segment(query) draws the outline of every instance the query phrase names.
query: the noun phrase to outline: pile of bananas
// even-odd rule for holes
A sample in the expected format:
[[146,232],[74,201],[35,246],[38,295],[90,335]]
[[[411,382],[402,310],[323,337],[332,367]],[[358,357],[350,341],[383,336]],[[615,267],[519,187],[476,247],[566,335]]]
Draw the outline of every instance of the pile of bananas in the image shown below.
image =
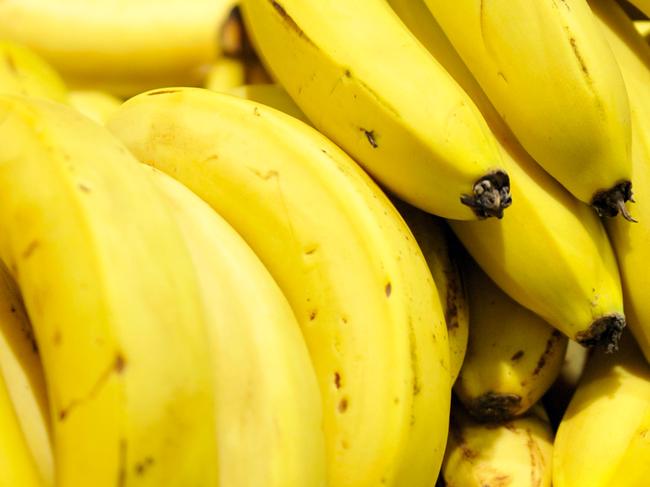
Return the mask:
[[650,110],[650,0],[498,0],[136,0],[2,0],[0,12],[0,486],[341,487],[646,487],[650,482],[650,271]]

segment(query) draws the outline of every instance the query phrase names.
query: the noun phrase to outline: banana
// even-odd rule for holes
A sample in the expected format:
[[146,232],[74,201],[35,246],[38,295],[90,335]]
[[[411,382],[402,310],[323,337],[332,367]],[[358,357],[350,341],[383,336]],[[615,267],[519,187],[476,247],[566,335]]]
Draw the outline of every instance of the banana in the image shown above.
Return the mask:
[[227,91],[231,95],[263,104],[281,111],[307,124],[311,125],[311,123],[300,109],[282,87],[276,84],[249,84],[233,88]]
[[536,405],[524,416],[505,423],[493,424],[481,424],[472,419],[462,408],[453,406],[449,439],[443,465],[444,486],[449,487],[496,487],[500,486],[533,487],[550,487],[551,483],[553,452],[553,433],[547,417],[541,406]]
[[469,339],[466,357],[453,390],[472,416],[482,421],[504,421],[524,413],[540,399],[559,375],[567,347],[567,339],[537,315],[519,305],[501,291],[469,258],[463,264],[464,276],[467,283],[470,309],[473,310],[469,325]]
[[422,251],[437,288],[440,301],[443,307],[448,335],[450,351],[450,371],[452,384],[456,381],[466,354],[468,339],[469,317],[468,296],[456,261],[458,257],[450,240],[451,236],[449,230],[443,221],[431,215],[398,201],[394,201],[396,207],[408,225]]
[[620,279],[614,254],[604,229],[594,212],[574,198],[538,166],[517,141],[498,115],[438,25],[421,0],[390,0],[391,5],[411,30],[466,91],[480,108],[501,148],[503,160],[512,179],[512,189],[519,202],[508,210],[508,219],[479,222],[449,222],[453,230],[468,251],[493,281],[517,302],[539,315],[569,337],[586,346],[602,346],[614,351],[625,323]]
[[[632,152],[634,165],[633,175],[638,193],[650,195],[650,97],[647,90],[650,85],[650,48],[635,30],[633,24],[621,9],[613,2],[592,1],[591,7],[617,59],[625,80],[632,108],[633,136]],[[613,246],[617,254],[623,284],[626,314],[629,318],[629,325],[646,358],[650,363],[650,304],[647,297],[647,290],[650,285],[650,276],[646,271],[650,238],[650,226],[646,220],[650,218],[650,204],[643,196],[635,207],[635,214],[642,223],[635,225],[622,225],[618,222],[609,221],[607,226]]]
[[558,0],[539,2],[524,0],[499,0],[487,2],[480,0],[425,0],[426,4],[487,95],[523,146],[540,165],[580,200],[593,206],[601,216],[616,216],[619,212],[627,219],[631,219],[624,204],[632,198],[630,147],[631,143],[630,112],[623,79],[611,51],[594,20],[586,0]]
[[2,374],[0,374],[0,429],[1,433],[0,438],[0,485],[8,487],[16,486],[25,487],[40,487],[44,485],[39,477],[39,472],[26,440]]
[[41,355],[50,403],[56,484],[62,486],[216,486],[214,398],[207,335],[196,275],[181,234],[155,188],[147,181],[134,157],[107,130],[60,103],[3,94],[0,98],[0,194],[0,256],[20,288]]
[[125,103],[107,125],[141,161],[158,168],[182,182],[218,211],[242,236],[261,259],[285,293],[297,317],[310,352],[322,396],[329,485],[333,487],[400,486],[431,486],[439,469],[446,440],[450,399],[449,352],[444,318],[430,272],[408,228],[384,194],[346,154],[318,132],[291,117],[260,104],[201,89],[168,88],[139,95]]
[[563,418],[556,435],[553,465],[553,487],[644,487],[650,475],[650,368],[630,336],[626,335],[621,344],[621,350],[615,355],[594,354]]
[[647,16],[650,17],[650,0],[629,0],[630,3],[636,7]]
[[56,101],[65,102],[67,98],[67,88],[57,72],[36,54],[24,46],[5,40],[0,40],[0,93],[18,94],[51,99]]
[[59,71],[70,86],[76,89],[95,89],[104,90],[121,97],[127,97],[151,88],[173,84],[200,85],[203,67],[216,59],[219,52],[217,32],[233,5],[235,0],[133,0],[125,1],[103,0],[7,0],[0,2],[0,37],[20,42],[33,49]]
[[74,90],[69,93],[68,99],[68,103],[84,115],[98,123],[103,124],[117,109],[122,104],[121,100],[106,92],[95,90]]
[[246,67],[244,62],[240,59],[228,57],[222,57],[215,61],[209,71],[204,82],[204,88],[220,92],[227,92],[236,87],[243,85],[246,81]]
[[[7,411],[5,393],[10,399],[27,447],[35,465],[40,484],[46,486],[54,486],[54,473],[48,403],[46,388],[38,350],[31,327],[17,289],[7,270],[0,260],[0,380],[5,382],[0,389],[6,387],[6,392],[0,390],[0,398],[2,415],[13,414]],[[16,455],[22,448],[22,440],[9,448],[17,450]],[[21,483],[11,483],[1,479],[0,485],[24,485]],[[0,456],[6,455],[7,449],[3,447],[0,451]],[[0,466],[0,480],[6,467]],[[7,429],[0,428],[4,436]]]
[[226,487],[317,487],[326,485],[325,456],[320,395],[308,352],[297,321],[285,297],[262,263],[239,235],[203,201],[178,182],[161,172],[144,165],[167,202],[182,230],[197,270],[206,311],[215,376],[219,485]]
[[412,36],[383,0],[336,1],[324,2],[317,0],[243,0],[244,19],[262,58],[272,73],[316,127],[352,156],[381,184],[401,199],[428,212],[448,218],[471,220],[491,216],[502,217],[504,209],[510,205],[509,178],[503,169],[499,152],[480,113],[468,96]]

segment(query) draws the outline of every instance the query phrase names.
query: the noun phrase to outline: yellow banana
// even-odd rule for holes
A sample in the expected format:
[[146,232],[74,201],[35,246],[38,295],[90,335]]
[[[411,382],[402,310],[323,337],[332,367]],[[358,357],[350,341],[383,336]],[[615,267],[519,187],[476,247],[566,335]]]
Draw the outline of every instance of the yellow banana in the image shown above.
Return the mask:
[[429,486],[436,478],[446,440],[450,399],[449,354],[446,327],[431,275],[412,235],[387,198],[347,155],[314,129],[278,111],[256,103],[202,89],[170,88],[141,94],[125,103],[107,125],[141,161],[160,169],[187,185],[223,216],[247,241],[284,291],[300,323],[316,371],[322,398],[330,486]]
[[178,182],[161,172],[147,166],[143,166],[152,176],[180,225],[198,273],[207,317],[210,342],[215,375],[219,485],[226,487],[317,487],[326,485],[325,456],[320,395],[308,352],[295,316],[280,289],[258,258],[239,235],[203,201]]
[[593,206],[600,215],[615,216],[620,211],[625,218],[630,219],[624,204],[632,197],[630,148],[631,142],[630,113],[624,83],[614,57],[597,25],[585,0],[558,0],[539,2],[524,0],[494,0],[487,2],[480,0],[425,0],[426,4],[491,101],[524,147],[541,166],[580,200]]
[[[45,486],[54,486],[54,473],[48,402],[44,378],[36,341],[17,289],[7,270],[0,260],[0,380],[4,380],[7,392],[15,412],[30,455],[37,469],[39,481]],[[19,483],[8,483],[0,480],[0,485],[24,485]],[[5,402],[4,392],[0,390],[0,402]],[[0,448],[0,455],[7,455],[6,448]],[[3,414],[9,414],[7,407],[2,404]],[[22,442],[11,447],[20,450]],[[6,430],[0,427],[3,436]]]
[[553,465],[553,487],[643,487],[647,485],[650,470],[650,368],[630,336],[626,335],[617,354],[609,356],[597,353],[591,358],[581,381],[561,422],[556,436]]
[[221,57],[213,63],[208,73],[204,82],[204,87],[211,90],[221,92],[227,92],[236,87],[243,85],[246,81],[246,67],[243,60],[232,57]]
[[0,37],[15,40],[35,50],[58,70],[71,87],[78,89],[101,89],[118,96],[130,96],[148,89],[171,84],[197,85],[201,83],[203,66],[212,62],[218,55],[218,30],[235,2],[231,0],[7,0],[0,2]]
[[84,115],[98,123],[103,124],[117,109],[123,101],[106,92],[95,90],[74,90],[69,93],[68,99],[68,103]]
[[450,351],[450,371],[452,384],[456,381],[466,354],[468,339],[469,315],[468,299],[465,287],[456,261],[457,257],[449,240],[450,233],[444,222],[433,216],[403,203],[396,201],[396,206],[412,232],[426,260],[433,277],[444,312],[448,335]]
[[553,433],[544,410],[538,405],[533,407],[525,416],[501,424],[482,424],[475,421],[459,406],[453,405],[449,439],[442,470],[445,487],[497,487],[501,486],[524,487],[550,487],[551,483],[553,452]]
[[0,35],[0,93],[18,94],[52,99],[61,102],[65,102],[67,98],[67,88],[57,72],[35,53],[23,46],[6,40],[2,40]]
[[107,131],[63,104],[3,94],[0,98],[0,194],[0,255],[18,284],[35,333],[44,368],[50,404],[57,486],[216,486],[216,449],[212,372],[197,279],[181,234],[154,186],[148,183],[134,157]]
[[501,148],[503,159],[512,180],[513,193],[517,195],[517,204],[508,210],[508,218],[475,223],[450,221],[450,225],[465,247],[493,281],[516,301],[530,309],[571,338],[587,346],[599,345],[613,350],[625,325],[620,280],[614,255],[603,226],[593,211],[576,200],[540,168],[521,147],[495,111],[437,23],[421,0],[390,0],[391,5],[418,38],[469,94],[481,110]]
[[39,472],[24,434],[2,374],[0,374],[0,429],[1,433],[0,438],[0,485],[4,487],[40,487],[44,485],[39,477]]
[[631,104],[633,128],[633,176],[636,182],[636,190],[641,196],[634,212],[641,223],[634,225],[623,225],[617,221],[608,221],[608,230],[618,258],[624,288],[625,308],[631,330],[638,342],[647,360],[650,361],[650,302],[647,296],[647,291],[650,287],[650,276],[646,269],[650,242],[650,203],[643,195],[650,197],[650,97],[647,90],[650,85],[650,48],[635,30],[631,21],[615,2],[591,1],[591,7],[617,59],[624,77]]
[[281,111],[307,124],[311,125],[311,123],[300,109],[282,87],[276,84],[247,84],[228,90],[228,94],[263,104]]
[[468,258],[463,267],[469,298],[469,306],[472,311],[469,327],[469,339],[466,357],[454,388],[456,394],[473,416],[482,421],[504,421],[524,413],[541,398],[558,376],[563,362],[567,346],[567,339],[537,315],[519,305],[506,295]]
[[426,211],[449,218],[468,220],[491,216],[501,217],[505,208],[510,205],[509,178],[503,169],[499,152],[480,113],[471,100],[446,72],[416,41],[383,0],[334,1],[304,0],[243,0],[242,5],[245,20],[261,56],[274,75],[316,127],[351,155],[380,183],[402,199]]

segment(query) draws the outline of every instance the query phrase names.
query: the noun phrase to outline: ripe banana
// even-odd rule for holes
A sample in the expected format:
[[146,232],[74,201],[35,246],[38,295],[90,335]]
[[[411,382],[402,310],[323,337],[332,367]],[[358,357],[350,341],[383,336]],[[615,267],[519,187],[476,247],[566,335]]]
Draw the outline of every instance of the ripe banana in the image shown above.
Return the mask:
[[466,357],[454,388],[455,393],[474,417],[482,421],[504,421],[524,413],[540,399],[558,376],[563,362],[567,346],[567,339],[537,315],[519,305],[501,291],[470,259],[466,259],[462,266],[468,290],[469,306],[472,311],[469,327],[469,340]]
[[169,88],[141,94],[125,103],[107,125],[141,161],[158,168],[182,182],[217,210],[247,241],[284,291],[299,321],[312,358],[321,391],[330,486],[361,487],[381,485],[418,487],[431,485],[439,469],[446,440],[450,399],[449,352],[444,318],[431,275],[410,231],[383,193],[344,152],[312,128],[280,112],[260,104],[203,89]]
[[[49,409],[44,377],[37,346],[32,330],[17,289],[7,270],[0,260],[0,380],[4,380],[7,392],[31,457],[35,465],[40,483],[45,486],[54,486],[54,473],[50,426]],[[5,403],[4,391],[0,391],[0,409],[4,409],[2,415],[10,414]],[[0,486],[24,485],[20,483],[10,483],[0,480]],[[0,456],[7,455],[7,448],[0,448]],[[20,451],[22,446],[17,444],[8,447]],[[6,467],[0,466],[0,479]],[[7,430],[0,428],[3,436]]]
[[[650,97],[647,90],[650,85],[650,48],[635,30],[631,21],[615,2],[591,1],[591,7],[617,59],[624,77],[632,108],[633,138],[632,148],[633,164],[633,174],[638,194],[650,196]],[[616,221],[609,221],[607,225],[611,240],[617,255],[623,283],[626,314],[629,318],[629,325],[647,360],[650,361],[650,304],[647,293],[650,285],[650,276],[647,271],[648,252],[650,245],[650,203],[643,195],[635,207],[635,214],[642,223],[638,225],[624,225]]]
[[72,90],[68,96],[68,103],[84,115],[98,123],[103,124],[117,109],[122,104],[121,100],[106,92],[95,90]]
[[216,449],[212,372],[197,279],[181,234],[154,187],[147,181],[134,157],[106,130],[63,104],[3,94],[0,98],[0,194],[0,256],[17,282],[34,329],[45,374],[51,410],[56,486],[161,486],[216,485]]
[[449,230],[443,221],[433,216],[396,200],[395,205],[409,227],[422,251],[437,288],[439,299],[443,308],[447,328],[450,351],[450,371],[452,384],[456,381],[466,354],[468,339],[469,315],[468,299],[465,287],[456,261],[457,256],[450,241],[451,236]]
[[600,215],[615,216],[620,211],[625,218],[631,219],[624,205],[632,196],[630,147],[631,143],[630,112],[624,84],[615,60],[591,13],[586,0],[558,0],[539,2],[524,0],[495,0],[488,2],[473,0],[425,0],[426,4],[494,105],[524,147],[539,164],[580,200],[593,206]]
[[553,487],[646,487],[650,473],[650,368],[630,336],[626,335],[621,344],[621,350],[615,355],[595,354],[590,360],[585,373],[561,422],[556,436],[553,465]]
[[481,222],[449,222],[452,228],[465,247],[493,281],[516,301],[530,309],[571,338],[587,346],[599,345],[614,351],[624,325],[621,285],[615,258],[603,226],[593,211],[575,199],[537,165],[523,149],[497,114],[439,26],[421,0],[389,0],[392,6],[411,30],[466,91],[480,108],[501,148],[503,160],[512,179],[513,193],[517,194],[517,204],[508,210],[508,218]]
[[0,374],[0,429],[1,433],[0,438],[0,485],[8,487],[16,486],[25,487],[40,487],[44,485],[39,476],[39,472],[24,434],[2,374]]
[[163,195],[180,226],[197,270],[206,311],[215,379],[219,485],[226,487],[317,487],[326,485],[325,455],[320,397],[315,374],[297,321],[286,299],[267,270],[241,237],[203,201],[174,179],[148,166],[144,166]]
[[525,416],[500,424],[481,424],[472,419],[462,408],[453,406],[449,439],[442,470],[445,487],[496,487],[500,486],[533,487],[550,487],[551,483],[553,446],[553,433],[547,417],[541,406],[535,405]]
[[246,67],[244,62],[240,59],[228,57],[221,57],[213,63],[208,73],[204,82],[204,87],[211,90],[221,92],[227,92],[236,87],[243,85],[246,81]]
[[426,211],[448,218],[470,220],[491,216],[501,217],[505,208],[510,205],[509,178],[503,169],[499,152],[480,113],[466,94],[429,54],[416,41],[383,0],[336,1],[324,2],[317,0],[244,0],[242,4],[245,21],[262,57],[274,75],[316,127],[351,155],[378,181],[401,199]]
[[103,0],[5,0],[0,3],[0,38],[12,39],[28,46],[41,55],[61,73],[71,87],[78,89],[102,89],[118,96],[130,96],[148,89],[171,84],[199,85],[202,78],[202,67],[213,61],[218,55],[218,30],[235,2],[231,0],[135,0],[124,1]]
[[6,40],[0,40],[0,93],[17,94],[47,98],[62,102],[67,100],[67,89],[59,74],[42,59],[32,51],[23,46]]

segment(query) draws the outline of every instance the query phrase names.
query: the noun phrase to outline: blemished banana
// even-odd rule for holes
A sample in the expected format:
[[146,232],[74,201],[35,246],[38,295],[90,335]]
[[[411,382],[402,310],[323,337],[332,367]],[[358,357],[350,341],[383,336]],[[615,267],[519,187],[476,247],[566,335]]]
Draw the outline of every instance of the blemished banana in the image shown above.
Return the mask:
[[0,257],[17,283],[34,330],[44,370],[50,404],[56,485],[67,486],[215,486],[217,478],[214,403],[211,360],[197,278],[179,229],[154,186],[144,176],[136,159],[105,129],[63,104],[17,96],[1,95],[0,100],[0,194]]
[[523,414],[539,400],[557,378],[564,360],[567,344],[567,338],[535,314],[515,302],[505,294],[468,258],[462,264],[463,274],[467,285],[471,315],[469,326],[469,339],[466,356],[458,378],[454,386],[454,391],[470,413],[480,421],[504,421]]
[[219,212],[242,236],[265,264],[287,297],[299,321],[314,365],[323,401],[323,420],[330,487],[403,486],[429,486],[436,478],[446,441],[450,400],[449,351],[444,317],[430,272],[412,234],[386,196],[348,156],[317,131],[287,115],[263,105],[227,95],[194,88],[168,88],[138,95],[125,103],[107,125],[141,161],[162,170],[182,182]]
[[650,363],[650,301],[646,292],[650,287],[650,274],[646,271],[650,244],[650,202],[643,195],[650,197],[650,97],[648,90],[650,83],[650,46],[639,36],[630,20],[615,2],[591,1],[590,5],[616,57],[624,77],[631,105],[633,137],[632,147],[633,165],[633,176],[636,182],[636,190],[640,196],[638,204],[634,208],[634,215],[642,223],[635,225],[623,225],[617,221],[609,221],[607,226],[613,246],[617,255],[623,283],[625,309],[630,328],[641,348],[646,358]]
[[[7,392],[18,420],[27,447],[37,469],[39,478],[44,486],[54,486],[54,473],[50,426],[49,408],[43,372],[37,347],[31,326],[16,286],[5,267],[0,260],[0,380],[4,380]],[[0,485],[23,485],[19,483],[6,483],[0,479]],[[4,446],[0,451],[0,456],[8,454]],[[4,402],[4,393],[0,390],[0,402]],[[5,406],[0,406],[4,414],[9,414]],[[6,430],[0,427],[3,436]],[[13,448],[23,448],[16,444]],[[7,467],[0,467],[1,471]]]
[[616,355],[607,355],[596,352],[592,357],[558,429],[555,442],[553,465],[553,487],[646,487],[650,474],[650,368],[629,334],[621,341],[621,350]]
[[445,487],[496,487],[500,486],[525,487],[550,487],[551,483],[553,454],[553,432],[543,408],[539,405],[534,406],[526,415],[504,423],[492,424],[482,424],[471,418],[461,407],[454,404],[450,425],[450,434],[442,470]]
[[631,220],[624,203],[632,197],[630,145],[631,137],[629,104],[620,70],[585,0],[562,0],[535,2],[524,0],[495,0],[487,2],[475,0],[425,0],[426,4],[491,101],[523,146],[540,165],[580,200],[591,205],[603,216],[614,216],[619,213]]
[[67,100],[67,89],[63,81],[55,70],[36,54],[29,49],[19,44],[3,39],[0,35],[0,93],[15,94],[46,98],[62,102]]
[[399,201],[395,201],[396,207],[408,225],[422,251],[436,285],[445,316],[450,350],[450,371],[452,384],[456,381],[466,353],[468,340],[469,314],[468,298],[464,284],[457,262],[457,256],[450,241],[450,230],[442,220]]
[[311,125],[311,123],[289,95],[280,85],[272,83],[273,84],[252,84],[244,85],[228,90],[228,94],[263,104],[281,111],[307,124]]
[[169,205],[182,230],[197,270],[206,311],[215,379],[219,485],[225,487],[324,487],[326,483],[326,469],[320,393],[308,352],[297,321],[289,304],[276,283],[259,259],[241,237],[201,199],[174,179],[149,166],[142,167],[149,172]]
[[456,83],[411,35],[384,0],[339,0],[327,2],[316,0],[244,0],[242,4],[244,18],[261,56],[272,73],[316,127],[353,157],[382,185],[403,200],[428,212],[448,218],[470,220],[491,216],[501,217],[505,208],[510,205],[509,179],[503,168],[499,152],[480,113],[471,100]]
[[480,108],[502,150],[503,160],[512,179],[512,189],[519,203],[508,210],[507,218],[480,222],[448,222],[467,250],[494,282],[516,301],[542,317],[569,337],[586,346],[601,346],[613,351],[625,325],[620,279],[614,254],[602,224],[591,209],[578,201],[538,166],[519,144],[500,118],[479,86],[421,0],[389,0],[392,6],[411,30],[466,91]]
[[84,115],[98,123],[103,124],[117,109],[122,104],[122,100],[106,92],[97,90],[72,90],[68,96],[68,104],[75,108]]
[[118,96],[130,96],[148,89],[173,84],[200,85],[203,67],[216,59],[219,52],[218,31],[235,2],[231,0],[46,0],[7,0],[0,3],[0,37],[17,41],[33,49],[57,69],[73,89],[101,89]]
[[41,487],[45,485],[39,476],[39,471],[27,442],[13,402],[9,394],[5,379],[0,373],[0,430],[3,434],[0,434],[0,485],[7,487],[17,486],[24,487]]
[[232,89],[245,84],[246,80],[246,67],[244,61],[240,59],[232,57],[221,57],[213,63],[208,73],[204,82],[204,87],[213,91],[222,92],[227,92]]

